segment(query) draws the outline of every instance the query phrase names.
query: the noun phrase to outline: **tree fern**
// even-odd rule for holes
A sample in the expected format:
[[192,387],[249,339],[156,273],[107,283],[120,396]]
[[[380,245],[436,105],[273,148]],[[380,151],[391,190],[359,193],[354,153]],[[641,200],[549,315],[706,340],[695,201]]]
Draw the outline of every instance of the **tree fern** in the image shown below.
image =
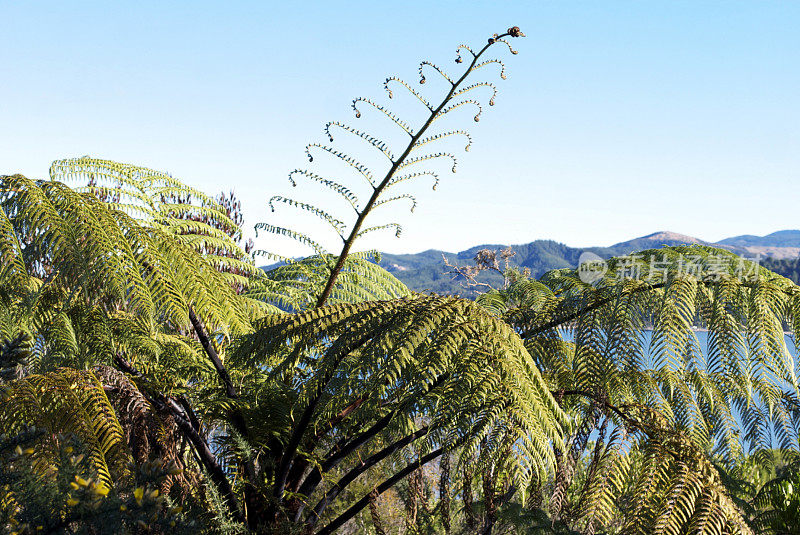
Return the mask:
[[[423,122],[413,126],[373,99],[354,100],[355,117],[376,112],[408,139],[399,148],[340,121],[324,126],[329,142],[346,135],[385,159],[385,169],[373,169],[335,146],[312,143],[305,148],[310,161],[322,154],[355,172],[368,189],[364,199],[357,185],[302,169],[289,174],[293,186],[307,180],[337,193],[354,212],[348,218],[294,197],[274,196],[270,208],[290,207],[310,214],[343,241],[335,255],[324,249],[325,241],[272,222],[259,225],[260,230],[296,239],[314,252],[300,260],[271,255],[282,263],[262,275],[239,244],[239,222],[224,205],[164,174],[143,168],[87,158],[55,162],[51,177],[89,181],[77,192],[58,181],[36,182],[17,175],[2,178],[0,222],[0,371],[6,403],[0,409],[0,432],[24,434],[30,425],[81,436],[99,477],[110,484],[129,458],[159,455],[192,472],[180,484],[186,496],[199,482],[205,498],[222,510],[223,523],[262,532],[298,530],[330,534],[369,508],[374,527],[382,530],[378,499],[395,486],[407,503],[408,526],[455,531],[459,514],[464,528],[488,533],[497,528],[557,533],[749,533],[777,515],[765,500],[774,482],[749,502],[730,483],[752,462],[800,448],[800,389],[785,332],[795,335],[800,324],[800,289],[789,281],[725,251],[699,246],[656,249],[609,260],[600,276],[585,277],[587,268],[554,270],[533,281],[523,272],[506,270],[503,287],[483,293],[474,301],[413,293],[363,253],[352,253],[356,240],[379,229],[401,230],[397,223],[372,222],[372,209],[397,201],[416,206],[413,195],[399,188],[417,179],[439,181],[429,163],[442,162],[455,171],[456,156],[436,149],[444,139],[472,140],[464,129],[433,131],[452,112],[469,109],[479,121],[482,91],[493,105],[497,89],[489,82],[472,79],[476,70],[495,67],[505,79],[505,66],[485,53],[522,33],[514,26],[476,51],[460,44],[456,62],[467,67],[456,76],[427,61],[420,63],[420,84],[430,76],[441,77],[447,90],[436,99],[395,76],[385,80],[388,97],[405,90],[427,110]],[[422,472],[442,458],[439,503],[420,489]],[[484,268],[501,271],[496,256],[483,255]],[[697,329],[709,330],[704,346]]]
[[[517,330],[562,407],[578,421],[591,422],[588,431],[579,426],[569,440],[578,450],[559,453],[565,459],[580,458],[588,433],[596,433],[598,444],[609,441],[589,456],[586,479],[575,489],[567,520],[583,532],[595,532],[616,518],[631,514],[626,533],[635,528],[641,533],[748,532],[740,511],[728,495],[710,459],[717,459],[732,468],[743,461],[746,452],[778,447],[797,448],[796,406],[797,384],[793,362],[784,339],[784,328],[793,325],[798,288],[792,283],[724,251],[701,247],[681,247],[644,251],[630,257],[609,260],[606,276],[587,284],[575,270],[555,270],[536,281],[516,280],[509,287],[483,294],[477,302],[503,317]],[[557,479],[550,506],[557,515],[570,483],[569,463]],[[704,349],[694,329],[699,325],[708,329],[708,349]],[[621,505],[628,491],[636,504],[629,514]],[[688,257],[702,267],[690,272],[680,266]],[[719,268],[712,276],[703,276],[703,267],[713,263]],[[631,444],[615,450],[619,436],[627,436]],[[650,465],[631,464],[640,451]],[[599,410],[603,426],[592,415]],[[644,330],[652,325],[652,336]]]

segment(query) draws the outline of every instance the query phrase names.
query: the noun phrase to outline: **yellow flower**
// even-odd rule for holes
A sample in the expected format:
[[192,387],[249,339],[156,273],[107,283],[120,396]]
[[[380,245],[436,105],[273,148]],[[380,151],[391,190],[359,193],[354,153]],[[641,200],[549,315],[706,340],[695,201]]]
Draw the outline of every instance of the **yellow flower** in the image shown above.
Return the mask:
[[108,495],[110,488],[104,485],[100,485],[98,486],[97,486],[93,489],[94,493],[100,496],[104,497]]
[[83,487],[87,487],[89,485],[89,481],[80,477],[81,476],[75,476],[75,479],[78,484]]
[[141,505],[142,500],[144,493],[144,488],[142,487],[137,487],[134,491],[134,497],[138,505]]
[[78,490],[80,487],[77,483],[73,482],[70,483],[71,487],[75,490]]
[[69,499],[68,497],[67,504],[68,506],[73,507],[79,503],[79,500],[78,500],[71,497]]
[[124,511],[123,512],[127,510],[127,509],[126,505],[122,504],[121,506],[120,504],[120,511]]

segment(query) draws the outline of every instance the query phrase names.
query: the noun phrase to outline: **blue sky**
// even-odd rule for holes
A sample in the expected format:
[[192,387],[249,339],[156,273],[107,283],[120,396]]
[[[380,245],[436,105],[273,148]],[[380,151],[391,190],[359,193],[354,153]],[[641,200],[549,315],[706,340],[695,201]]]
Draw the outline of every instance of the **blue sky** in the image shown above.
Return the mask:
[[[456,72],[452,54],[460,41],[480,45],[493,33],[518,24],[528,37],[515,41],[519,56],[504,55],[510,76],[503,82],[487,71],[500,87],[497,103],[475,125],[465,113],[452,126],[470,129],[475,143],[468,154],[458,145],[459,173],[443,172],[436,192],[423,182],[410,186],[419,203],[413,215],[406,208],[376,215],[375,224],[397,219],[405,229],[400,240],[388,231],[361,244],[392,252],[414,252],[433,247],[453,251],[480,243],[521,243],[547,237],[575,246],[606,245],[659,230],[672,230],[712,241],[742,233],[762,234],[799,226],[800,161],[800,2],[567,2],[249,2],[0,2],[0,172],[45,178],[51,160],[85,154],[162,169],[210,193],[233,188],[243,201],[249,227],[260,220],[287,226],[308,225],[289,210],[269,211],[268,197],[283,193],[330,203],[312,190],[292,191],[286,173],[309,165],[302,149],[307,142],[324,142],[322,127],[327,120],[346,120],[362,129],[383,128],[370,116],[355,123],[349,105],[356,95],[387,101],[381,83],[394,73],[416,83],[417,62],[427,57]],[[300,254],[293,245],[261,236],[258,246],[285,254]],[[338,178],[355,183],[357,178],[327,167]],[[398,108],[417,118],[409,103],[398,102]]]

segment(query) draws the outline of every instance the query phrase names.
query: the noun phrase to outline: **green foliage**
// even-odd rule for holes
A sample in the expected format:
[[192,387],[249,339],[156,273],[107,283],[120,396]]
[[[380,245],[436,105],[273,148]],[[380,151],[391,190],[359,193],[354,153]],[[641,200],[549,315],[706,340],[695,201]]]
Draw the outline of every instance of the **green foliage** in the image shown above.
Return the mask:
[[[312,307],[325,286],[336,258],[331,255],[308,257],[298,261],[293,261],[267,271],[265,276],[252,280],[246,296],[259,301],[273,305],[279,310],[290,311],[301,311]],[[394,299],[406,296],[410,293],[406,286],[385,270],[369,260],[370,253],[350,255],[343,265],[339,276],[329,298],[329,303],[355,303],[365,301]]]
[[771,480],[764,485],[754,499],[755,505],[763,511],[755,518],[755,525],[762,528],[764,532],[779,535],[793,533],[800,524],[800,474],[796,469],[789,473]]
[[195,533],[197,528],[196,523],[188,519],[180,506],[173,506],[159,491],[164,481],[176,473],[175,467],[156,461],[136,467],[131,477],[112,486],[101,481],[81,450],[85,442],[75,437],[60,434],[50,441],[56,452],[54,461],[43,467],[38,452],[42,432],[33,428],[11,437],[0,435],[0,490],[0,508],[0,524],[5,533],[24,535],[39,533],[65,533],[106,534],[139,533],[144,527],[150,532],[173,533]]
[[[418,533],[725,533],[779,532],[797,517],[797,472],[765,474],[770,451],[787,460],[797,456],[800,401],[794,359],[784,337],[800,328],[800,289],[791,281],[724,251],[705,247],[670,247],[612,259],[600,275],[586,279],[586,270],[556,269],[535,278],[483,251],[473,272],[494,271],[503,281],[474,300],[414,293],[352,246],[363,234],[397,224],[364,226],[374,207],[413,196],[388,190],[433,172],[406,168],[434,160],[454,161],[452,154],[416,152],[422,147],[453,136],[470,138],[465,131],[425,132],[450,111],[480,106],[470,91],[495,90],[489,82],[465,82],[478,69],[503,63],[482,56],[492,46],[522,34],[515,26],[477,51],[458,46],[470,62],[457,78],[426,61],[420,65],[421,84],[430,70],[450,85],[438,104],[396,77],[386,79],[386,90],[401,85],[428,108],[427,120],[414,128],[371,99],[356,99],[354,110],[375,109],[411,138],[401,150],[346,125],[330,122],[325,129],[358,137],[389,159],[383,178],[339,150],[314,143],[307,148],[343,162],[368,182],[369,198],[362,204],[354,187],[303,170],[291,173],[332,189],[356,210],[351,224],[321,208],[283,196],[271,200],[312,213],[342,237],[340,254],[327,254],[313,238],[270,223],[260,228],[307,243],[316,255],[259,272],[249,260],[230,208],[163,173],[88,157],[55,162],[51,176],[89,181],[76,191],[57,181],[33,181],[17,175],[0,177],[0,382],[1,515],[8,529],[99,532],[114,530],[170,532],[185,520],[172,500],[186,502],[206,532],[328,534],[356,526],[382,533],[391,525]],[[402,522],[381,510],[391,497],[403,512]]]
[[788,259],[779,259],[767,258],[762,261],[762,266],[791,280],[796,284],[800,283],[800,258]]
[[[393,229],[398,237],[403,229],[398,223],[392,222],[365,227],[366,221],[374,209],[397,201],[410,202],[412,212],[416,205],[416,199],[412,194],[395,189],[421,178],[432,177],[434,190],[440,179],[434,169],[427,169],[420,166],[445,161],[455,173],[457,165],[456,157],[448,152],[428,152],[428,145],[455,138],[466,138],[465,150],[469,150],[472,142],[470,135],[464,130],[446,130],[433,133],[430,128],[456,110],[478,108],[473,121],[478,122],[483,109],[476,95],[491,89],[492,94],[488,102],[490,106],[494,105],[497,90],[494,84],[486,81],[474,81],[474,73],[484,67],[495,65],[500,66],[500,78],[505,79],[505,65],[498,59],[485,59],[484,54],[496,44],[505,45],[513,55],[517,53],[506,39],[525,36],[518,27],[511,27],[502,35],[494,34],[483,47],[476,52],[466,45],[458,45],[456,63],[463,63],[462,54],[469,54],[468,65],[459,76],[451,76],[428,60],[419,64],[420,85],[426,82],[425,72],[434,72],[448,82],[445,94],[438,100],[430,100],[402,79],[392,76],[385,80],[384,87],[391,99],[397,86],[410,92],[425,109],[425,120],[417,127],[413,127],[382,105],[369,98],[358,97],[351,103],[357,119],[362,117],[362,109],[388,120],[411,139],[394,152],[388,143],[375,136],[337,121],[327,122],[325,132],[330,143],[334,143],[334,132],[355,136],[385,157],[385,172],[383,166],[372,169],[354,157],[332,146],[316,143],[307,144],[305,151],[309,161],[313,163],[315,154],[337,163],[348,171],[360,175],[359,183],[366,181],[366,199],[362,201],[357,190],[362,188],[303,169],[296,169],[289,174],[290,183],[296,187],[299,180],[308,180],[326,188],[338,196],[355,211],[355,220],[348,225],[345,217],[337,217],[326,209],[292,198],[279,195],[273,196],[268,203],[274,213],[277,204],[283,204],[308,213],[323,221],[343,242],[341,251],[331,264],[328,279],[322,291],[317,297],[317,307],[326,303],[355,242],[365,235],[375,231]],[[295,240],[313,251],[315,256],[327,257],[327,252],[322,244],[323,240],[283,226],[265,222],[256,225],[256,229]],[[263,255],[285,260],[273,252],[260,251]]]
[[[358,392],[364,400],[338,434],[350,435],[371,422],[391,414],[402,431],[412,430],[415,420],[427,421],[428,441],[448,448],[464,443],[464,453],[473,452],[485,437],[489,441],[481,450],[483,463],[506,445],[519,442],[519,477],[524,480],[554,463],[551,441],[559,442],[561,434],[561,414],[520,340],[509,327],[468,301],[436,296],[413,296],[402,300],[365,302],[353,305],[334,305],[277,320],[273,318],[238,350],[242,357],[265,363],[267,356],[286,348],[289,354],[271,372],[281,382],[293,381],[298,403],[292,411],[299,415],[314,407],[313,419],[308,425],[308,433],[326,432],[337,415],[353,403],[347,392]],[[310,371],[296,377],[297,369]]]
[[[29,426],[35,426],[51,433],[73,433],[85,444],[89,458],[100,482],[110,487],[116,476],[124,476],[127,465],[130,459],[123,438],[124,434],[100,383],[94,373],[63,369],[44,375],[32,375],[4,385],[0,391],[3,401],[0,411],[0,432],[10,435],[17,434]],[[48,456],[56,453],[43,448],[37,452],[37,462],[48,463]]]
[[[553,483],[549,507],[554,517],[583,532],[612,526],[614,517],[624,519],[622,532],[675,533],[690,529],[747,531],[737,505],[730,500],[709,454],[731,468],[744,461],[746,452],[775,446],[797,449],[796,412],[797,386],[793,360],[784,340],[784,328],[795,330],[799,290],[793,283],[726,252],[705,247],[675,247],[648,251],[609,261],[607,274],[589,285],[573,270],[555,270],[534,282],[512,275],[509,287],[481,295],[477,302],[503,317],[516,328],[562,406],[581,424],[573,430]],[[707,351],[698,339],[697,326],[707,329]],[[693,273],[685,268],[689,258],[699,267]],[[592,450],[587,438],[599,433]],[[716,268],[713,276],[699,276],[709,272],[712,261]],[[626,495],[638,505],[630,508]]]
[[252,259],[240,244],[242,235],[239,221],[223,203],[224,199],[215,199],[187,185],[165,173],[142,167],[84,156],[80,158],[66,159],[53,162],[50,169],[50,178],[55,181],[81,180],[89,183],[76,191],[90,193],[103,201],[112,210],[121,211],[141,221],[146,225],[174,236],[182,243],[202,254],[205,260],[219,270],[232,285],[246,285],[248,280],[256,271]]
[[175,241],[170,234],[144,227],[125,213],[111,209],[89,194],[80,194],[57,182],[38,182],[17,175],[2,177],[0,194],[3,210],[0,219],[2,254],[4,260],[3,293],[5,307],[21,307],[40,324],[54,325],[70,319],[59,314],[65,307],[101,303],[106,311],[120,310],[146,322],[180,326],[189,324],[187,308],[191,306],[211,325],[236,329],[246,328],[250,312],[246,301],[236,298],[221,274],[214,269],[197,269],[207,262],[201,255]]

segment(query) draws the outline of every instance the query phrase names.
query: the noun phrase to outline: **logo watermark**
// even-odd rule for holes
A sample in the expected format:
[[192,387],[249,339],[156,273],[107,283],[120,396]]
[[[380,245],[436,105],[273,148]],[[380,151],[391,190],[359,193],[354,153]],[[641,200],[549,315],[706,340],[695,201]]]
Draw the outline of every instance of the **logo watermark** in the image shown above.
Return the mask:
[[625,255],[606,260],[594,253],[587,251],[581,254],[578,261],[577,274],[581,281],[588,284],[594,284],[609,275],[617,279],[643,280],[649,283],[664,283],[671,277],[682,276],[692,276],[703,281],[717,281],[726,278],[734,278],[740,281],[753,281],[759,278],[760,255],[750,258],[726,254],[706,255],[694,255],[681,253],[669,255],[665,253],[647,256],[640,254]]
[[581,281],[588,284],[592,284],[603,278],[608,271],[608,263],[601,257],[594,253],[586,251],[581,254],[578,261],[578,275]]

